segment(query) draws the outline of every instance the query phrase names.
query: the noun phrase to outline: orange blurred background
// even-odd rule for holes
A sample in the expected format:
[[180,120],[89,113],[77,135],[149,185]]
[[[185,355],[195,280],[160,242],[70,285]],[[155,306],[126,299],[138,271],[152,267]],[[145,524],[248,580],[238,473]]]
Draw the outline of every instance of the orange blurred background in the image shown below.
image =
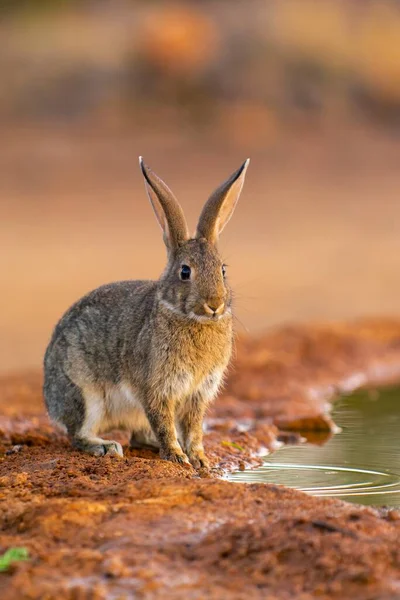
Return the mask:
[[162,237],[145,195],[137,160],[139,154],[171,186],[183,205],[192,228],[208,194],[250,155],[251,163],[241,201],[220,242],[237,298],[238,329],[255,331],[282,321],[346,318],[364,314],[398,314],[400,303],[400,141],[400,2],[341,0],[248,0],[239,4],[221,0],[173,2],[144,1],[10,0],[3,3],[0,25],[0,193],[1,217],[0,372],[39,365],[53,325],[70,304],[87,291],[103,283],[124,278],[155,278],[162,271],[165,259]]

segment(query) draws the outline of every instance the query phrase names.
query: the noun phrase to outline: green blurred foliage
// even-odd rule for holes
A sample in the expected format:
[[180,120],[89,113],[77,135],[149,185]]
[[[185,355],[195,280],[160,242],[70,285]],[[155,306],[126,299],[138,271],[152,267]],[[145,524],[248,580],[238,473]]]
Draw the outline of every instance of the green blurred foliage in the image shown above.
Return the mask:
[[4,572],[10,569],[14,563],[27,560],[29,558],[29,554],[27,549],[23,547],[12,547],[7,550],[4,554],[0,555],[0,572]]

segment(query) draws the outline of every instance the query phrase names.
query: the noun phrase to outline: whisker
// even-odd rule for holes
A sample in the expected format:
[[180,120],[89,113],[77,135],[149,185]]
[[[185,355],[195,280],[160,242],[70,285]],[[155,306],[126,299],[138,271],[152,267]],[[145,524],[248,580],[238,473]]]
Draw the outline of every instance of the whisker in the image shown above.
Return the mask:
[[247,334],[250,331],[242,321],[234,314],[233,317],[241,326]]

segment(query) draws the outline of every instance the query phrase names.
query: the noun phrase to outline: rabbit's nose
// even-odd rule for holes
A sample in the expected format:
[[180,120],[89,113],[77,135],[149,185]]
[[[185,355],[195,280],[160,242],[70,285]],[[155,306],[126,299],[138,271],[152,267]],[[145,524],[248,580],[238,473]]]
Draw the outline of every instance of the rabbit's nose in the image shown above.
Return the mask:
[[217,305],[217,303],[212,302],[214,303],[207,302],[209,303],[204,303],[204,309],[207,314],[213,315],[217,315],[221,314],[224,309],[225,305],[224,301],[221,304]]

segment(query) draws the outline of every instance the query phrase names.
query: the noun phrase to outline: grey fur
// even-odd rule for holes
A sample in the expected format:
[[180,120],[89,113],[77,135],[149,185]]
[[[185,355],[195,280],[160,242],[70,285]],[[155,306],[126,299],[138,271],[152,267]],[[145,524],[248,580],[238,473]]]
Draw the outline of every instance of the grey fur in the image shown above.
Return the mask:
[[[130,429],[132,447],[144,445],[160,447],[161,457],[177,462],[191,462],[196,467],[208,465],[202,445],[202,421],[207,405],[216,394],[231,355],[232,339],[231,291],[222,273],[222,262],[213,239],[183,239],[185,222],[181,220],[181,210],[169,189],[157,178],[157,184],[152,191],[158,197],[157,218],[167,224],[166,242],[168,250],[168,265],[158,281],[126,281],[105,285],[87,294],[69,309],[56,326],[44,358],[44,396],[50,418],[65,428],[75,447],[98,456],[105,454],[123,454],[119,443],[96,437],[104,430],[117,427]],[[193,279],[183,282],[179,276],[182,264],[190,265]],[[148,186],[152,180],[146,166],[142,165]],[[237,197],[231,200],[236,205]]]

